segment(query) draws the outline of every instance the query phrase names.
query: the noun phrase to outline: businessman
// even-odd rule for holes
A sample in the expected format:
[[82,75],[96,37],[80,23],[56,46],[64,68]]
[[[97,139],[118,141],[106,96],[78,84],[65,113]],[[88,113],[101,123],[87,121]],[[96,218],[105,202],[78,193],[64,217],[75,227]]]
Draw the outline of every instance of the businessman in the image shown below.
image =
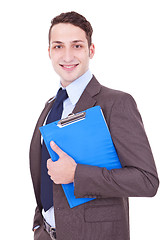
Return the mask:
[[[56,239],[63,240],[130,240],[129,227],[129,197],[153,197],[156,193],[158,188],[159,182],[153,157],[144,128],[141,117],[134,100],[129,94],[102,86],[92,74],[89,69],[89,61],[93,58],[95,51],[95,47],[92,41],[92,28],[90,23],[81,15],[75,12],[70,12],[61,14],[52,20],[49,32],[49,45],[48,52],[54,69],[60,77],[60,87],[55,97],[51,98],[46,104],[38,120],[31,143],[30,150],[30,166],[37,205],[34,218],[33,231],[34,229],[34,239],[43,240]],[[58,154],[59,158],[55,163],[51,160],[45,145],[40,134],[39,127],[57,120],[66,117],[71,113],[77,113],[97,105],[101,106],[105,118],[111,134],[113,142],[123,168],[110,170],[93,166],[77,164],[75,159],[65,153],[55,142],[51,141],[51,148]],[[74,182],[74,193],[76,198],[96,198],[96,199],[71,209],[69,206],[61,185]]]

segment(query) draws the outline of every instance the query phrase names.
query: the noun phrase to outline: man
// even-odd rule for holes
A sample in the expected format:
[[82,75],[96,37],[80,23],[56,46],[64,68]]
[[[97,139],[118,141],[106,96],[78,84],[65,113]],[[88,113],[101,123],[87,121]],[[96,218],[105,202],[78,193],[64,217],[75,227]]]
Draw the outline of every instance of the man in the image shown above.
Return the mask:
[[[53,239],[64,240],[129,240],[129,210],[128,197],[151,197],[155,195],[157,191],[159,183],[156,168],[150,147],[146,136],[141,117],[139,113],[134,99],[128,94],[123,92],[110,89],[101,85],[91,73],[89,70],[89,62],[93,57],[95,52],[95,48],[92,42],[92,28],[89,22],[82,16],[74,12],[67,12],[56,17],[52,20],[49,35],[49,47],[48,52],[54,69],[60,77],[60,89],[55,98],[50,99],[47,103],[37,123],[33,136],[30,149],[30,160],[31,172],[37,204],[33,225],[34,233],[34,239],[45,240]],[[51,147],[59,156],[58,161],[53,162],[50,158],[43,142],[41,142],[39,127],[55,120],[57,113],[62,105],[59,119],[68,116],[71,112],[76,113],[87,109],[97,105],[101,106],[122,166],[122,169],[114,169],[109,171],[105,168],[76,164],[76,159],[73,159],[64,152],[51,140]],[[92,197],[96,199],[71,209],[69,206],[64,193],[60,184],[70,183],[74,181],[74,193],[76,198]]]

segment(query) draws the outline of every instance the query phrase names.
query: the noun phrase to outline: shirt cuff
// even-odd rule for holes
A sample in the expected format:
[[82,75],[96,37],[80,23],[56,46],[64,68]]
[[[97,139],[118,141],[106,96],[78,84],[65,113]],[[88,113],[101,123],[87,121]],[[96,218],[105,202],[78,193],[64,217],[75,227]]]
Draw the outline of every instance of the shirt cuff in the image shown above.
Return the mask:
[[37,225],[37,226],[33,228],[33,231],[38,229],[40,226],[41,225]]

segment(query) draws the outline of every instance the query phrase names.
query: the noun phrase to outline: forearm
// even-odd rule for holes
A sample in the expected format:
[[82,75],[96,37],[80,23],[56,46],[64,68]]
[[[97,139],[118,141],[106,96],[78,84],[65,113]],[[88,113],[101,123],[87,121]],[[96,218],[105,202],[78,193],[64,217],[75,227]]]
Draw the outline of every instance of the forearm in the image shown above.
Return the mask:
[[149,173],[133,167],[127,167],[120,169],[114,169],[109,171],[105,168],[101,168],[92,166],[78,164],[76,170],[75,178],[74,182],[75,186],[75,195],[77,198],[86,197],[100,198],[119,197],[151,197],[155,195],[158,187],[159,182],[157,177]]

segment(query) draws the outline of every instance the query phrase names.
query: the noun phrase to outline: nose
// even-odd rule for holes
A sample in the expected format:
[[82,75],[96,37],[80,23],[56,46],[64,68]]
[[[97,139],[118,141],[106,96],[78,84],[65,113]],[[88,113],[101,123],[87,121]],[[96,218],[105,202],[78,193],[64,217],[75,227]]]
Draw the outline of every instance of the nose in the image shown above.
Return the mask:
[[67,46],[64,50],[63,57],[64,62],[69,63],[73,61],[74,57],[74,56],[73,52],[71,48],[67,48]]

